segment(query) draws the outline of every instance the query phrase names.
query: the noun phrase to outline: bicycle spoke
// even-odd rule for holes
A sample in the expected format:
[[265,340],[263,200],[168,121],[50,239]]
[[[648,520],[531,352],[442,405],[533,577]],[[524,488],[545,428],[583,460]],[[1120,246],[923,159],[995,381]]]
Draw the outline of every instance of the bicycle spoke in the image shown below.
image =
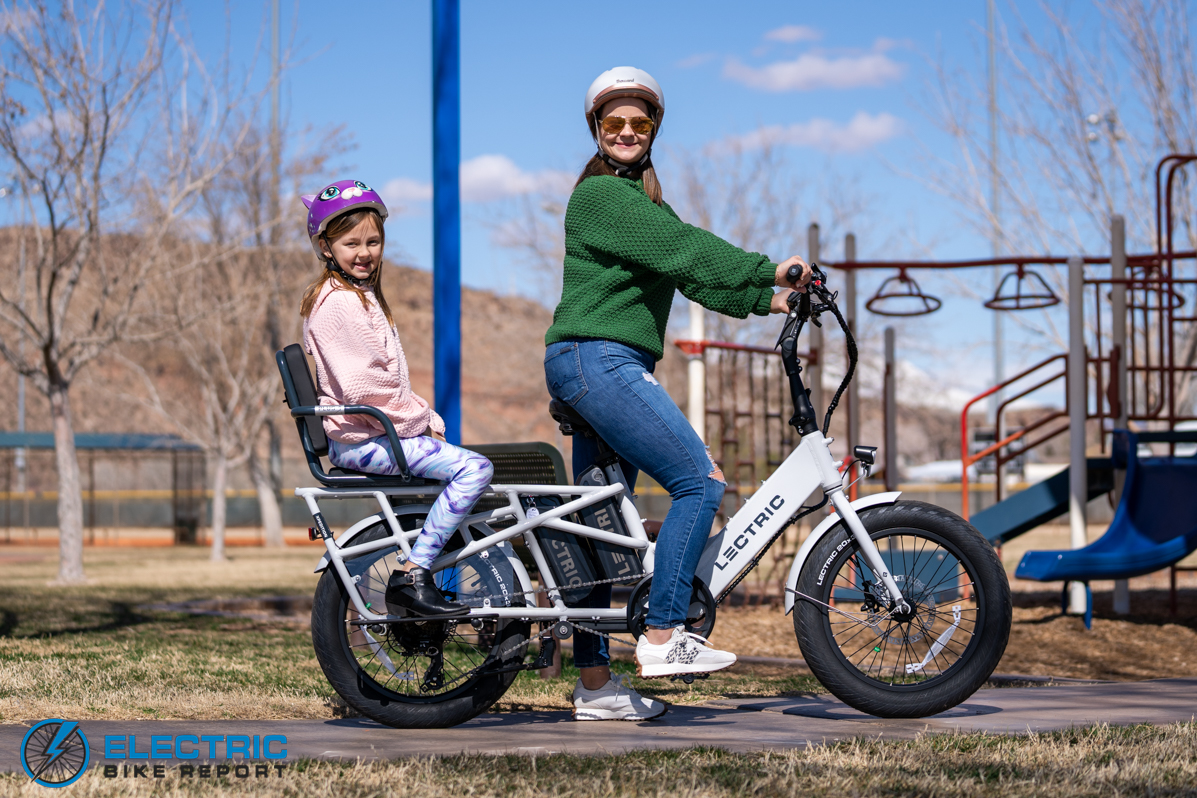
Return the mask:
[[[912,611],[908,614],[896,614],[896,609],[883,610],[889,599],[883,590],[878,596],[876,577],[857,551],[841,561],[832,578],[827,595],[836,606],[824,605],[830,632],[840,654],[862,674],[890,685],[915,684],[939,678],[961,660],[973,639],[978,618],[974,583],[957,557],[934,540],[920,535],[896,534],[876,543],[886,555],[902,594]],[[858,604],[869,612],[844,612],[849,604]],[[969,600],[962,600],[962,592],[973,588]]]

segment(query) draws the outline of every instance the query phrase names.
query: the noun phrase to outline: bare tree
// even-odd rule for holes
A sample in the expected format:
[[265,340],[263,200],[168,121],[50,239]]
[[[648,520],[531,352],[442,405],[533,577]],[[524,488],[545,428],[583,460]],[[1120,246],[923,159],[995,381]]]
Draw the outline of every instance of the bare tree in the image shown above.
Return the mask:
[[[1094,0],[1062,7],[1042,3],[1038,11],[1047,22],[1036,29],[1025,23],[1015,3],[1008,6],[1009,26],[999,27],[996,43],[999,62],[999,214],[990,205],[989,176],[991,172],[983,63],[960,65],[936,64],[936,82],[930,86],[924,112],[955,143],[952,153],[927,153],[928,168],[917,176],[952,201],[965,220],[987,237],[995,232],[1008,253],[1108,253],[1111,216],[1124,215],[1131,251],[1155,251],[1156,240],[1154,167],[1161,155],[1197,150],[1197,68],[1192,51],[1190,5],[1183,0]],[[1181,249],[1197,249],[1197,229],[1194,225],[1194,180],[1179,187],[1176,197]],[[1048,315],[1012,317],[1063,346],[1063,337]],[[1197,355],[1197,329],[1190,329],[1176,345],[1178,365],[1192,366]],[[1043,270],[1058,295],[1067,295],[1064,274]],[[1181,379],[1187,403],[1192,401],[1192,380]]]
[[[219,231],[222,240],[232,235],[255,249],[270,278],[260,288],[270,296],[260,342],[266,363],[273,364],[273,354],[298,336],[299,318],[295,311],[299,303],[297,286],[292,285],[298,277],[305,280],[310,276],[306,257],[294,257],[294,250],[309,252],[307,237],[293,234],[305,229],[301,222],[284,226],[302,206],[297,199],[283,205],[273,196],[270,169],[277,165],[286,186],[296,189],[293,196],[304,192],[297,190],[325,171],[330,161],[352,148],[352,137],[339,125],[314,138],[312,129],[299,130],[297,136],[284,125],[279,126],[279,164],[273,164],[269,137],[255,130],[241,149],[236,167],[224,175],[219,188],[205,194],[205,209],[212,237]],[[248,470],[257,494],[266,547],[284,546],[281,509],[278,500],[281,478],[281,443],[274,413],[270,413],[254,437],[246,441]],[[265,460],[258,452],[261,437],[266,437],[267,454]],[[280,67],[280,75],[286,72],[285,65]]]
[[537,283],[534,295],[545,304],[553,304],[560,298],[564,249],[564,218],[570,194],[555,186],[547,185],[535,192],[518,195],[499,209],[496,217],[490,220],[493,240],[497,245],[514,251],[528,269],[533,280]]
[[[229,102],[197,104],[204,113],[187,114],[187,46],[172,26],[173,0],[126,2],[64,3],[51,8],[42,2],[0,3],[0,157],[14,174],[34,224],[20,233],[32,239],[31,294],[23,304],[0,285],[0,353],[50,401],[59,479],[60,583],[82,582],[82,502],[71,415],[71,385],[80,370],[120,340],[149,340],[162,333],[142,298],[149,284],[185,272],[207,255],[178,248],[176,239],[185,233],[198,194],[227,166],[227,160],[211,156],[214,141],[228,141]],[[183,76],[171,71],[167,53],[183,58]]]
[[268,288],[272,275],[260,268],[259,253],[253,247],[224,253],[206,269],[192,271],[160,293],[157,304],[173,317],[176,334],[156,345],[154,353],[141,353],[155,358],[160,367],[150,370],[144,358],[126,352],[122,360],[140,376],[146,393],[137,400],[173,427],[178,434],[202,447],[212,468],[212,560],[225,560],[226,499],[229,471],[246,463],[253,456],[262,427],[277,403],[280,392],[278,375],[262,346],[271,294]]

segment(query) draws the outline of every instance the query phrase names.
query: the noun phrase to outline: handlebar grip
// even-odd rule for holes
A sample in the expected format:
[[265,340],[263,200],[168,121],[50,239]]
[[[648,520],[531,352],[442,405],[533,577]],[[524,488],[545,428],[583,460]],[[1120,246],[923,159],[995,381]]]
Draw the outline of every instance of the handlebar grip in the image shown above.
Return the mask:
[[[812,262],[810,265],[812,280],[818,283],[826,283],[826,275],[823,271],[817,264]],[[802,275],[802,271],[800,267],[796,265],[790,267],[787,272],[786,277],[787,281],[793,284],[797,282]]]

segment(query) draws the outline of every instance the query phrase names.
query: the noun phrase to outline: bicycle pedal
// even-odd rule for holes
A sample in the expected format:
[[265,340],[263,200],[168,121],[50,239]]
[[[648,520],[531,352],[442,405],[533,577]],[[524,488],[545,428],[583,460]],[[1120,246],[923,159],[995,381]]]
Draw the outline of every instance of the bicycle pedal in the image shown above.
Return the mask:
[[681,681],[688,685],[692,684],[696,680],[704,680],[709,678],[710,674],[709,672],[707,673],[699,673],[677,674],[667,677],[672,681]]

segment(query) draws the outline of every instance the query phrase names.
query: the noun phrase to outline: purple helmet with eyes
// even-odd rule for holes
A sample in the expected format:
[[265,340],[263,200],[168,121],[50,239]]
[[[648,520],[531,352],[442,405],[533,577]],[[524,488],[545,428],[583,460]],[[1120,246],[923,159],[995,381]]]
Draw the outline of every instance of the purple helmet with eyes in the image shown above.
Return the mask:
[[328,185],[317,195],[302,195],[301,200],[308,209],[307,222],[307,231],[316,254],[323,259],[323,254],[317,241],[332,220],[343,214],[364,208],[371,208],[378,212],[384,221],[389,213],[379,194],[362,182],[355,180],[341,180]]

